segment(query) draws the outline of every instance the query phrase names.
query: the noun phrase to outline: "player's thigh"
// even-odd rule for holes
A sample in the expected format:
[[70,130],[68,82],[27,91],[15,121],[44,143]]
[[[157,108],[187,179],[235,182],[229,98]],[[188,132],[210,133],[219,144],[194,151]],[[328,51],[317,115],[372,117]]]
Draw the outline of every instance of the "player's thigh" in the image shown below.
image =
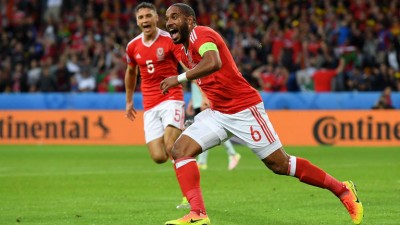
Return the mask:
[[217,112],[215,116],[219,123],[228,130],[234,135],[243,140],[246,144],[260,159],[264,159],[275,151],[282,147],[279,137],[272,125],[267,114],[266,113],[262,103],[261,103],[235,114],[224,114]]
[[165,101],[161,103],[153,108],[144,112],[144,126],[146,143],[151,141],[164,135],[165,129],[169,126],[175,127],[182,130],[184,122],[184,101],[175,101]]
[[184,101],[169,100],[160,104],[160,115],[164,129],[168,126],[172,126],[177,128],[183,131],[184,125],[185,114],[184,109]]
[[182,132],[182,130],[170,125],[169,125],[165,128],[164,137],[164,143],[166,147],[166,150],[169,152],[172,148],[175,142],[181,134]]
[[163,126],[159,111],[157,108],[153,108],[144,112],[144,124],[145,138],[146,144],[151,142],[152,141],[161,137],[164,135],[164,126]]
[[181,135],[186,135],[195,141],[199,145],[201,146],[202,152],[213,147],[228,139],[230,137],[230,133],[229,133],[217,122],[213,116],[213,110],[207,109],[195,116],[194,123],[187,128]]

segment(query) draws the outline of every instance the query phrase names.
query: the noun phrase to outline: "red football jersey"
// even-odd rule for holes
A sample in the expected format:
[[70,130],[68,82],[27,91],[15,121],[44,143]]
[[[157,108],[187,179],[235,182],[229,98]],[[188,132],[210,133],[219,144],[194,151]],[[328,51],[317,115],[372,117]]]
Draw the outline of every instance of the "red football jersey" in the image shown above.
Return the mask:
[[197,26],[191,31],[189,45],[186,52],[183,47],[182,61],[189,69],[193,68],[203,59],[199,53],[199,49],[204,43],[211,42],[217,46],[222,63],[221,69],[207,76],[197,79],[198,84],[206,95],[210,102],[210,108],[227,114],[233,114],[262,102],[261,96],[243,77],[239,71],[229,50],[221,36],[217,32],[210,28],[205,26]]
[[321,69],[314,72],[312,78],[314,81],[314,86],[315,92],[330,92],[331,90],[331,85],[333,77],[335,77],[337,74],[336,70]]
[[181,85],[170,89],[168,94],[164,95],[162,93],[159,86],[162,80],[168,77],[177,75],[178,71],[177,69],[181,54],[182,45],[175,45],[172,40],[168,32],[162,30],[157,28],[158,32],[157,36],[153,42],[149,44],[145,44],[143,41],[143,33],[131,40],[127,45],[126,52],[127,63],[133,67],[139,66],[141,78],[141,89],[143,96],[143,100],[144,110],[147,110],[166,100],[183,100],[183,90]]

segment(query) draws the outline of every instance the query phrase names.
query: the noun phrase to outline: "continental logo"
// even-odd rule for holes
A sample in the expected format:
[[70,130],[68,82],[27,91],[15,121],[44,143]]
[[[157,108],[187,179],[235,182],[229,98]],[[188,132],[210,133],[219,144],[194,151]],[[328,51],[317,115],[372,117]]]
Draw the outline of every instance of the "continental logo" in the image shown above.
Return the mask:
[[377,120],[372,116],[368,116],[364,118],[358,118],[352,121],[340,120],[333,116],[326,116],[318,119],[315,123],[313,127],[313,135],[315,139],[319,144],[326,145],[334,145],[340,141],[366,141],[364,142],[373,141],[400,141],[400,121],[393,122],[381,121]]
[[108,137],[109,133],[109,128],[104,122],[102,116],[93,117],[81,116],[77,119],[59,118],[61,119],[46,120],[46,118],[40,118],[40,120],[27,121],[19,119],[15,119],[12,115],[10,115],[0,119],[0,139],[6,140],[19,139],[58,139],[71,140],[94,139],[103,139]]

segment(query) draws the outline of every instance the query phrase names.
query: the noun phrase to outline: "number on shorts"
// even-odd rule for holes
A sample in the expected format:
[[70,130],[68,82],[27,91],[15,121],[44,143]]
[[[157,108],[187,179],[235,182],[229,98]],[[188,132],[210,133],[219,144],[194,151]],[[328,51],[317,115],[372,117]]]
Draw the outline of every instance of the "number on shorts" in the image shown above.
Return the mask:
[[257,142],[261,140],[261,135],[259,131],[258,130],[254,130],[252,125],[250,128],[250,130],[252,138],[255,142]]
[[175,114],[174,119],[176,122],[180,122],[181,118],[181,111],[179,109],[175,109]]

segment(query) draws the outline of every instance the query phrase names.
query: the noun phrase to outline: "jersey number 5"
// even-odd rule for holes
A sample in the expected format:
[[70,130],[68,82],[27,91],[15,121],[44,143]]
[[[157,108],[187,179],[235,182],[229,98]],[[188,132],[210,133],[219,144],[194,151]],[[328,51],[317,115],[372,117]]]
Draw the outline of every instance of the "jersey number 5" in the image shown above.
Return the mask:
[[177,123],[178,122],[181,120],[182,113],[181,115],[181,110],[177,109],[175,109],[175,114],[174,119]]
[[153,72],[154,74],[155,67],[154,69],[154,65],[152,61],[153,60],[146,60],[147,69],[148,73],[152,74]]

